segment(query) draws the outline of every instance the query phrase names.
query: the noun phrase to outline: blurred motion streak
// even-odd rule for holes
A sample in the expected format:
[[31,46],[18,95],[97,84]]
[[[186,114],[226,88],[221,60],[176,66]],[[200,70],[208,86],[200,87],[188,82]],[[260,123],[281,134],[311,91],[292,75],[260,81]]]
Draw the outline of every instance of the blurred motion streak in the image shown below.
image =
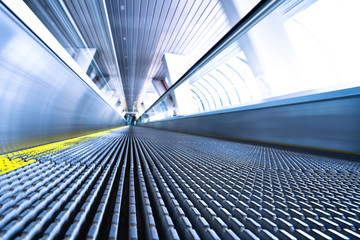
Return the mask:
[[0,154],[44,144],[119,126],[123,123],[122,117],[65,65],[56,56],[13,16],[2,6],[0,6],[0,126]]

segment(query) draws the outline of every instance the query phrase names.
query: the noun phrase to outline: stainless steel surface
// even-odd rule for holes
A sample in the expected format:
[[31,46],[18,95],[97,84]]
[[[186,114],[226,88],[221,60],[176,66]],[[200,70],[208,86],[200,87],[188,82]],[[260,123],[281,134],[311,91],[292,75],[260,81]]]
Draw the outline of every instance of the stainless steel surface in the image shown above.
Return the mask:
[[[199,114],[195,116],[151,122],[142,124],[142,125],[155,128],[188,133],[202,134],[222,137],[233,138],[291,145],[347,152],[360,153],[360,112],[358,107],[360,103],[360,95],[347,93],[351,96],[340,96],[336,98],[328,98],[313,96],[301,97],[302,101],[294,102],[285,100],[280,103],[264,104],[256,109],[246,108],[240,110],[232,109],[228,111],[218,111],[212,114]],[[357,88],[352,92],[358,92]],[[331,96],[332,93],[327,93]]]
[[0,115],[0,153],[8,152],[71,137],[89,132],[121,125],[123,120],[120,115],[101,98],[63,63],[27,29],[1,6],[0,13]]
[[[287,147],[281,147],[262,143],[250,144],[173,132],[178,131],[216,136],[356,153],[360,154],[360,101],[359,88],[345,89],[338,96],[333,92],[305,96],[222,111],[143,124],[148,127],[130,126],[108,133],[94,135],[17,152],[11,152],[124,124],[122,117],[75,74],[18,20],[4,8],[0,8],[0,239],[314,239],[360,239],[360,162],[351,160],[355,155],[316,151],[317,155]],[[70,47],[80,48],[94,46],[104,52],[109,51],[97,37],[104,37],[105,18],[95,21],[91,16],[105,17],[96,11],[108,10],[126,95],[130,112],[136,109],[142,90],[151,79],[165,76],[161,61],[163,51],[175,51],[180,54],[197,49],[195,42],[204,40],[200,27],[227,32],[228,25],[219,1],[71,1],[65,0],[55,1],[28,1],[41,5],[50,17],[58,7],[66,7],[69,13],[55,13],[63,17],[70,13],[77,27],[58,32],[58,37]],[[118,74],[110,52],[109,59],[101,58],[100,67],[105,73]],[[195,52],[190,62],[202,57],[201,51],[210,47],[210,43],[199,52]],[[172,131],[155,130],[147,127],[159,128]],[[261,1],[276,4],[282,1]],[[221,37],[215,34],[210,42]],[[74,23],[66,21],[57,25]],[[110,41],[107,35],[103,42]],[[75,38],[67,39],[73,33]],[[96,22],[104,23],[99,27]]]
[[360,217],[360,196],[359,192],[360,162],[309,154],[265,146],[238,143],[216,139],[131,126],[102,136],[49,155],[36,155],[36,162],[0,176],[0,239],[58,239],[62,238],[111,239],[309,239],[315,238],[359,239]]

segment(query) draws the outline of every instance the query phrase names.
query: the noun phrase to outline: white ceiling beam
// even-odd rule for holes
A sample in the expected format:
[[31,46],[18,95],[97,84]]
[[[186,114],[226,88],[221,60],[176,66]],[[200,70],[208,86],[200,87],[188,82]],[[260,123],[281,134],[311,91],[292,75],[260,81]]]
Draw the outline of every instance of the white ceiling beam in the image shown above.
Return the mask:
[[87,48],[82,48],[77,50],[79,51],[74,59],[85,72],[89,69],[90,65],[94,58],[97,50],[96,48],[91,48],[85,49]]
[[182,55],[175,54],[169,53],[164,53],[162,60],[165,68],[166,73],[166,77],[168,81],[168,87],[172,86],[174,83],[180,79],[187,69],[185,69],[185,63],[184,65],[185,57]]

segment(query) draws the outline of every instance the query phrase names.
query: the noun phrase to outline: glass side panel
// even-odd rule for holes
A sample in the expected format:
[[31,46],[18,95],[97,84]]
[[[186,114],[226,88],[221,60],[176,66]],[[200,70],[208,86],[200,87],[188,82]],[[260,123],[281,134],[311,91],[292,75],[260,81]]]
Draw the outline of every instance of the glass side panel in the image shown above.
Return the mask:
[[[360,15],[356,13],[360,6],[360,1],[354,0],[308,0],[306,1],[286,1],[246,33],[240,37],[206,65],[188,78],[184,83],[169,94],[178,100],[174,106],[177,110],[173,116],[184,116],[192,114],[242,106],[305,95],[359,86],[360,82],[359,74],[357,72],[360,65],[360,29],[358,25],[360,21]],[[141,121],[151,121],[155,119],[165,119],[157,116],[160,112],[153,110],[142,117]]]

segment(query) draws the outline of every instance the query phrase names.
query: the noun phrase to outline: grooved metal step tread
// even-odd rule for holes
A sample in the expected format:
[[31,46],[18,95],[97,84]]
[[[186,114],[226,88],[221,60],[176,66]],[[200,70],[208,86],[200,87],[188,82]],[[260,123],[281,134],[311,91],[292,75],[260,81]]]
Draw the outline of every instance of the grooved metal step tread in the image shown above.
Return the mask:
[[321,156],[270,147],[240,143],[138,127],[127,127],[72,146],[46,155],[29,156],[36,161],[0,176],[0,239],[7,239],[169,239],[355,239],[360,237],[360,162]]

